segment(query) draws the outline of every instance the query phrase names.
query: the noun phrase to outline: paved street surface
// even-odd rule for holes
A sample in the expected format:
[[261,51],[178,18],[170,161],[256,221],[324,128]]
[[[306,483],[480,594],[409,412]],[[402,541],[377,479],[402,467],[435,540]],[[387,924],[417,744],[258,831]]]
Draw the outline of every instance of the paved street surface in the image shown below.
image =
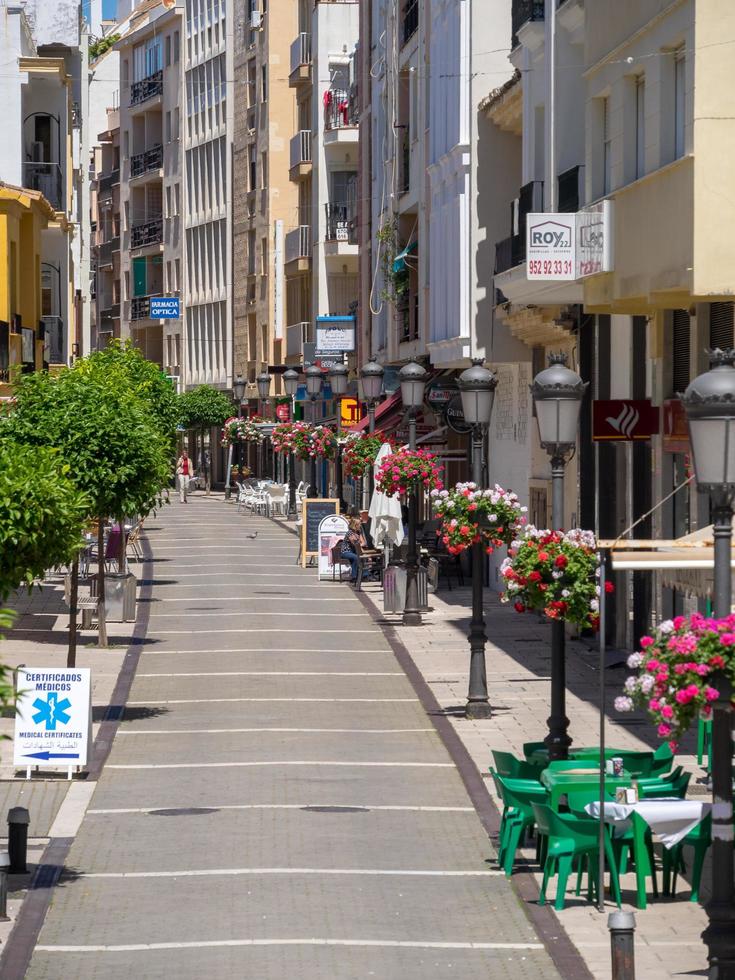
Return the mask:
[[29,978],[229,977],[268,978],[396,978],[559,978],[511,885],[494,870],[494,852],[456,768],[379,627],[349,586],[317,582],[315,571],[295,566],[296,538],[270,520],[240,516],[219,497],[199,497],[165,508],[147,527],[153,554],[149,625],[125,715],[57,887],[27,974]]

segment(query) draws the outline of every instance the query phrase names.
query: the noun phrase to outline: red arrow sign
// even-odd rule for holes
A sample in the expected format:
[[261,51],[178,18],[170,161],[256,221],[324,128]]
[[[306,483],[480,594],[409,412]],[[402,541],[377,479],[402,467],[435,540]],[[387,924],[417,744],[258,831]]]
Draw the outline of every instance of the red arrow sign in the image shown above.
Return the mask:
[[597,400],[593,402],[593,441],[622,441],[645,440],[660,432],[660,416],[659,407],[653,406],[649,398],[639,400]]

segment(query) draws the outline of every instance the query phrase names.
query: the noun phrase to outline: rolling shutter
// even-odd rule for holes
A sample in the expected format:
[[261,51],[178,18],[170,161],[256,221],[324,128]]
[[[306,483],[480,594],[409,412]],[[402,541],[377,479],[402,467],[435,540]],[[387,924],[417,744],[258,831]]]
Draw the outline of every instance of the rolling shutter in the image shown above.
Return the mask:
[[684,392],[690,381],[690,359],[691,337],[690,317],[686,310],[673,310],[673,328],[672,332],[673,347],[672,382],[673,395]]
[[710,348],[732,349],[734,341],[734,319],[733,314],[734,306],[732,302],[718,302],[710,304],[710,320],[709,343]]

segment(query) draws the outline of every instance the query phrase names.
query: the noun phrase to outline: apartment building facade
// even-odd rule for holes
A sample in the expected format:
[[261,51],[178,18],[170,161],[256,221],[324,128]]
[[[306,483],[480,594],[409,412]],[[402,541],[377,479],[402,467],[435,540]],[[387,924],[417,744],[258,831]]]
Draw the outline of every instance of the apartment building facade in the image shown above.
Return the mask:
[[[240,15],[235,33],[234,76],[235,91],[233,165],[233,249],[234,371],[246,380],[244,399],[257,411],[258,390],[254,379],[271,365],[282,365],[285,354],[286,320],[286,288],[284,264],[284,231],[293,221],[298,209],[298,190],[289,175],[293,150],[294,100],[288,77],[289,50],[297,25],[297,2],[293,0],[261,9],[260,5],[248,7]],[[310,160],[311,130],[304,141],[303,160]],[[271,394],[281,395],[280,376],[275,374]]]
[[90,206],[91,212],[93,287],[91,293],[92,316],[91,321],[91,350],[102,350],[114,339],[121,339],[121,312],[122,306],[120,180],[121,153],[120,138],[120,110],[118,106],[107,109],[105,129],[95,134],[95,145],[91,156],[90,175]]
[[186,387],[204,383],[231,390],[233,377],[233,308],[232,213],[233,187],[232,156],[235,92],[233,63],[235,46],[235,6],[232,0],[187,0],[185,9],[184,82],[185,111],[182,115],[184,237],[183,242],[183,296],[186,313],[186,325],[182,356]]
[[178,8],[158,2],[140,4],[130,17],[128,29],[116,46],[120,54],[120,176],[119,205],[121,220],[120,258],[121,300],[120,336],[132,339],[148,359],[160,365],[169,374],[181,379],[186,318],[184,304],[179,302],[178,316],[158,317],[156,299],[166,298],[180,301],[183,276],[183,206],[184,192],[182,134],[183,78],[183,20]]
[[332,2],[299,0],[296,32],[290,47],[289,82],[294,91],[296,128],[290,143],[290,176],[298,191],[298,205],[285,235],[286,305],[286,362],[299,363],[304,343],[315,343],[317,318],[338,317],[348,324],[355,315],[359,300],[358,269],[358,172],[360,141],[357,107],[359,4],[351,0]]

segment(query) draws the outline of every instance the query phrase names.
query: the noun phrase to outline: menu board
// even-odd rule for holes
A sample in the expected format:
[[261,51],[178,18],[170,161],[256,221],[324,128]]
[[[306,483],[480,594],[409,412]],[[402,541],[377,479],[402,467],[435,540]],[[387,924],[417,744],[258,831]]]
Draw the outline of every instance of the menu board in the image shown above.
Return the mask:
[[302,541],[301,552],[302,566],[306,566],[307,559],[319,555],[319,525],[324,518],[340,513],[339,499],[315,498],[304,498],[302,506]]

